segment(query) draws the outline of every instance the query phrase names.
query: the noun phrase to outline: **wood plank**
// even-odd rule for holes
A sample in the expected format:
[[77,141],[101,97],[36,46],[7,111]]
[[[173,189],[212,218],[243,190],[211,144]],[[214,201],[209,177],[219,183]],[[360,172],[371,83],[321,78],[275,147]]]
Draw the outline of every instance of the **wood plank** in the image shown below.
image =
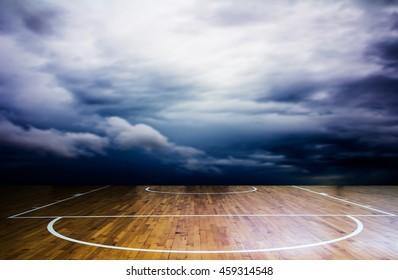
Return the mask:
[[[363,224],[364,230],[353,238],[326,245],[299,249],[264,252],[248,252],[244,250],[286,247],[321,242],[347,235],[356,230],[356,223],[343,215],[382,215],[379,212],[310,192],[286,186],[258,186],[257,192],[238,193],[234,194],[228,193],[250,190],[251,186],[151,186],[153,190],[165,192],[177,192],[177,194],[152,193],[145,191],[146,186],[115,186],[22,215],[20,219],[6,219],[7,215],[12,215],[25,210],[33,204],[38,206],[82,192],[92,190],[93,186],[56,190],[52,188],[24,186],[14,192],[4,193],[0,233],[0,259],[398,259],[398,216],[368,216],[358,217]],[[307,186],[308,190],[324,193],[395,214],[398,213],[398,187],[347,186],[343,188],[332,186]],[[61,234],[75,239],[104,245],[165,251],[161,252],[128,251],[90,246],[66,241],[50,234],[46,227],[53,218],[31,219],[25,217],[42,216],[65,216],[79,216],[102,215],[107,216],[122,215],[156,215],[160,216],[63,218],[55,224],[54,229]],[[204,251],[200,254],[168,252],[169,250]],[[229,251],[238,249],[238,253],[205,253],[214,250]],[[238,216],[254,214],[287,215],[283,216]],[[306,214],[315,216],[289,216],[289,214]],[[212,193],[226,192],[228,194],[208,194]],[[343,216],[321,216],[334,214]]]

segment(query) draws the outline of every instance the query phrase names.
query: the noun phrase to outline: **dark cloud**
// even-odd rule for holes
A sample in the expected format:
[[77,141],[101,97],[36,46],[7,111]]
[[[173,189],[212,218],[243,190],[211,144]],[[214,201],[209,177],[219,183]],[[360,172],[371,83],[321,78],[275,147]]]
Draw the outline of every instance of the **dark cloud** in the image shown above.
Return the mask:
[[53,33],[54,31],[54,24],[53,19],[57,16],[57,12],[54,10],[45,9],[47,10],[42,10],[36,11],[33,13],[25,13],[23,16],[23,22],[26,27],[26,28],[35,33],[41,35],[48,35]]
[[398,13],[394,13],[393,17],[392,15],[392,20],[391,29],[394,30],[398,30]]
[[52,35],[59,24],[58,18],[61,16],[61,10],[53,6],[49,5],[49,3],[44,3],[40,1],[22,1],[2,0],[0,3],[0,31],[8,33],[14,33],[27,31],[42,36]]
[[369,0],[356,0],[357,3],[361,5],[365,5],[373,7],[381,6],[382,7],[389,6],[393,6],[398,4],[398,1],[396,0],[381,0],[377,1]]
[[261,184],[392,183],[397,181],[398,103],[398,42],[396,38],[397,16],[392,7],[397,1],[370,1],[326,2],[321,5],[316,1],[293,3],[289,1],[247,1],[188,1],[183,3],[161,4],[155,9],[144,1],[124,1],[122,6],[85,1],[78,5],[65,2],[0,0],[0,117],[0,166],[5,182],[21,182],[20,173],[28,183],[45,181],[116,183],[196,184],[201,183],[224,184],[257,183]]
[[272,100],[279,102],[286,103],[297,103],[304,102],[309,99],[310,99],[312,95],[318,91],[320,91],[326,87],[318,82],[314,81],[310,81],[303,79],[301,81],[297,81],[293,80],[288,83],[279,84],[272,87],[271,94],[257,99],[258,102],[266,102]]
[[[322,182],[322,176],[328,183],[341,184],[358,184],[365,183],[369,178],[370,174],[388,174],[389,178],[384,181],[385,182],[397,177],[394,172],[395,167],[398,163],[398,148],[391,146],[389,147],[363,141],[358,135],[349,137],[340,135],[331,131],[330,133],[321,133],[309,135],[289,135],[281,136],[271,141],[269,140],[262,144],[258,142],[251,145],[250,149],[257,150],[257,157],[262,154],[269,155],[263,159],[269,158],[267,162],[273,162],[277,165],[262,166],[261,171],[266,173],[270,171],[286,175],[292,178],[310,183],[318,184]],[[374,182],[378,175],[371,180]],[[284,166],[289,168],[283,169]]]
[[52,73],[59,84],[71,94],[79,104],[78,105],[82,110],[86,109],[91,112],[95,112],[103,116],[118,115],[122,117],[137,116],[136,121],[143,115],[149,117],[158,111],[169,106],[177,101],[181,101],[189,99],[191,94],[192,86],[189,82],[179,81],[176,77],[169,73],[164,73],[160,74],[150,70],[145,70],[139,71],[135,69],[130,69],[122,63],[116,63],[106,67],[99,67],[93,70],[75,70],[59,65],[55,63],[46,67],[46,71]]
[[372,48],[369,52],[370,56],[387,69],[391,69],[395,71],[395,74],[397,74],[398,68],[398,39],[394,39],[390,38],[392,39],[387,39],[383,41],[376,44]]
[[[378,74],[379,75],[373,75],[357,80],[344,83],[335,87],[333,97],[330,106],[336,108],[340,111],[345,109],[348,114],[350,109],[363,109],[362,114],[357,116],[353,115],[361,111],[351,111],[354,118],[367,120],[371,117],[370,112],[378,112],[386,117],[386,114],[396,117],[397,111],[398,98],[396,94],[396,90],[398,87],[398,79],[396,78]],[[365,114],[367,109],[369,114]],[[347,113],[343,116],[347,117]]]

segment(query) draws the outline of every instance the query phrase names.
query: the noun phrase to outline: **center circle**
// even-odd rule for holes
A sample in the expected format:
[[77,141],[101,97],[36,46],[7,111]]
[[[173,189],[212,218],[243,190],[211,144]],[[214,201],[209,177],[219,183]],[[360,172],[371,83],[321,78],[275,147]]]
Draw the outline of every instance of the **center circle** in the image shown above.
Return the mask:
[[159,191],[151,189],[151,187],[147,187],[145,190],[145,191],[153,193],[166,194],[182,194],[193,195],[197,195],[220,194],[236,194],[247,193],[256,192],[258,188],[251,186],[249,190],[240,191],[236,191],[218,192],[181,192],[175,191],[177,192],[169,191]]

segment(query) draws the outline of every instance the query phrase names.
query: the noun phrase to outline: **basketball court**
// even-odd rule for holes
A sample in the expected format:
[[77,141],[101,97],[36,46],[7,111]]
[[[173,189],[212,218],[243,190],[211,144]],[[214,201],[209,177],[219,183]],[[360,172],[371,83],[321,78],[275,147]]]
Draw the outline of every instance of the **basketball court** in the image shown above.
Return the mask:
[[19,186],[2,187],[2,224],[0,232],[1,259],[168,259],[172,260],[189,259],[236,259],[240,260],[261,259],[303,259],[308,260],[327,259],[398,259],[398,188],[389,186],[192,186]]

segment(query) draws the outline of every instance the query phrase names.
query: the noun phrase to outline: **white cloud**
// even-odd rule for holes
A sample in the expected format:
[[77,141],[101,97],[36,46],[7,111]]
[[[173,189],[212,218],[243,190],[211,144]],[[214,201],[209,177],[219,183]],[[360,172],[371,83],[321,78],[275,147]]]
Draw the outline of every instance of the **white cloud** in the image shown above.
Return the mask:
[[104,126],[104,130],[116,146],[123,149],[139,148],[148,149],[146,150],[159,149],[168,152],[172,152],[184,157],[191,157],[203,154],[203,152],[194,148],[190,147],[176,145],[175,143],[171,142],[162,134],[150,126],[143,124],[132,125],[126,120],[119,117],[110,117],[106,119],[106,125]]
[[285,159],[285,155],[279,154],[274,154],[269,152],[265,153],[259,153],[259,152],[252,155],[250,156],[253,158],[260,160],[268,161],[273,162],[283,160]]
[[205,100],[181,102],[167,109],[166,111],[173,112],[184,112],[188,115],[188,112],[205,113],[209,113],[226,112],[240,114],[257,114],[275,112],[282,112],[292,114],[297,114],[308,113],[309,109],[305,108],[299,104],[295,104],[276,102],[271,101],[269,102],[256,102],[251,100],[229,99],[227,100],[219,98],[209,98]]
[[[192,90],[180,95],[189,94],[192,101],[187,102],[178,98],[174,99],[175,104],[156,113],[160,118],[164,117],[173,122],[187,121],[191,120],[191,124],[236,121],[253,122],[257,117],[246,113],[266,113],[277,110],[281,115],[288,115],[293,112],[302,113],[307,110],[299,106],[274,103],[258,103],[255,98],[271,96],[274,86],[289,83],[293,80],[302,78],[321,83],[326,80],[337,80],[348,76],[352,78],[365,76],[379,67],[363,59],[363,54],[370,42],[377,37],[377,32],[368,30],[369,26],[364,24],[367,20],[361,8],[352,3],[345,4],[330,2],[318,5],[313,1],[302,3],[291,3],[283,2],[270,4],[255,0],[248,3],[217,1],[173,1],[173,5],[162,5],[150,8],[150,3],[139,1],[122,11],[117,7],[105,10],[105,6],[88,8],[94,10],[95,17],[89,19],[101,25],[103,18],[107,18],[106,25],[101,31],[99,49],[104,41],[111,52],[105,52],[115,60],[119,56],[137,67],[126,69],[134,78],[135,72],[148,73],[154,68],[158,72],[167,72],[177,79],[193,85]],[[135,24],[130,24],[130,18],[135,18]],[[227,115],[220,118],[220,112]],[[144,87],[149,86],[137,81]],[[247,8],[254,5],[255,9]]]
[[[363,77],[381,67],[362,57],[367,47],[385,33],[379,32],[379,26],[383,16],[369,18],[362,6],[355,1],[327,1],[321,5],[316,1],[266,1],[250,0],[243,3],[239,1],[188,0],[160,1],[92,1],[86,0],[76,5],[68,0],[50,4],[64,11],[59,15],[60,23],[55,35],[40,39],[21,33],[0,43],[1,52],[7,57],[13,57],[12,65],[19,65],[18,74],[15,78],[21,86],[11,99],[13,106],[26,107],[33,113],[42,114],[40,104],[53,109],[50,113],[73,111],[72,93],[56,84],[57,74],[75,75],[84,80],[82,88],[73,92],[75,96],[86,95],[92,98],[120,98],[126,104],[145,106],[148,99],[162,98],[165,93],[163,89],[156,88],[157,77],[164,75],[178,85],[189,85],[187,90],[174,92],[168,102],[175,103],[164,110],[155,109],[151,116],[168,119],[174,122],[192,120],[191,125],[200,122],[207,124],[213,119],[223,120],[242,119],[241,115],[251,111],[278,110],[290,114],[293,109],[301,113],[306,109],[274,103],[257,103],[258,97],[265,98],[271,95],[275,86],[303,79],[321,83],[327,80]],[[98,75],[112,81],[112,87],[91,91],[87,88]],[[247,122],[252,123],[258,117],[246,115]],[[227,118],[218,118],[220,110],[229,114]],[[44,70],[48,65],[59,74]],[[193,101],[185,102],[186,97]],[[316,100],[324,97],[314,96]],[[32,45],[36,47],[28,52]],[[186,110],[180,109],[187,105]]]
[[43,130],[32,127],[25,129],[14,124],[6,120],[0,120],[0,143],[16,146],[35,151],[48,153],[63,157],[72,158],[92,155],[93,153],[102,154],[108,143],[107,139],[91,133],[83,133],[63,132],[53,129]]
[[149,149],[157,148],[162,149],[168,149],[172,146],[169,142],[167,138],[151,127],[147,125],[143,124],[132,125],[124,119],[117,117],[108,117],[106,121],[105,131],[111,138],[115,144],[121,148],[125,149],[129,149],[133,147],[139,147]]
[[69,108],[73,105],[73,95],[58,84],[53,75],[44,71],[48,59],[28,51],[15,40],[11,38],[0,35],[0,59],[2,62],[2,67],[0,67],[0,77],[2,80],[0,91],[3,105],[34,118],[48,118],[51,114],[51,118],[71,115]]
[[328,92],[324,91],[317,91],[319,92],[315,92],[310,98],[311,100],[318,101],[322,101],[329,98],[329,96],[330,96]]
[[208,163],[211,164],[218,166],[244,166],[248,167],[261,166],[264,164],[260,162],[255,160],[249,159],[240,159],[229,156],[228,158],[222,158],[214,159],[210,159]]
[[195,148],[186,146],[180,146],[173,144],[172,146],[172,150],[176,153],[182,156],[187,157],[193,157],[200,156],[205,154],[204,152]]
[[134,148],[138,148],[150,150],[155,149],[173,153],[184,158],[189,158],[204,155],[204,152],[194,148],[186,146],[181,146],[169,141],[166,137],[150,126],[143,124],[132,125],[124,119],[117,117],[110,117],[105,120],[106,125],[101,125],[108,137],[101,137],[92,133],[84,133],[66,132],[53,129],[39,129],[34,127],[30,127],[26,129],[14,124],[8,120],[0,119],[0,144],[6,144],[40,152],[44,152],[63,157],[73,158],[81,156],[89,156],[95,153],[100,154],[104,154],[106,149],[112,146],[118,148],[128,150]]
[[271,101],[267,102],[257,102],[249,100],[239,99],[208,98],[204,100],[191,101],[181,102],[173,106],[169,107],[159,113],[166,119],[174,122],[185,123],[191,126],[200,123],[210,125],[221,124],[246,126],[256,130],[262,130],[277,131],[289,129],[300,129],[305,126],[308,129],[313,129],[317,127],[317,121],[310,116],[313,112],[307,108],[300,104],[276,102]]

